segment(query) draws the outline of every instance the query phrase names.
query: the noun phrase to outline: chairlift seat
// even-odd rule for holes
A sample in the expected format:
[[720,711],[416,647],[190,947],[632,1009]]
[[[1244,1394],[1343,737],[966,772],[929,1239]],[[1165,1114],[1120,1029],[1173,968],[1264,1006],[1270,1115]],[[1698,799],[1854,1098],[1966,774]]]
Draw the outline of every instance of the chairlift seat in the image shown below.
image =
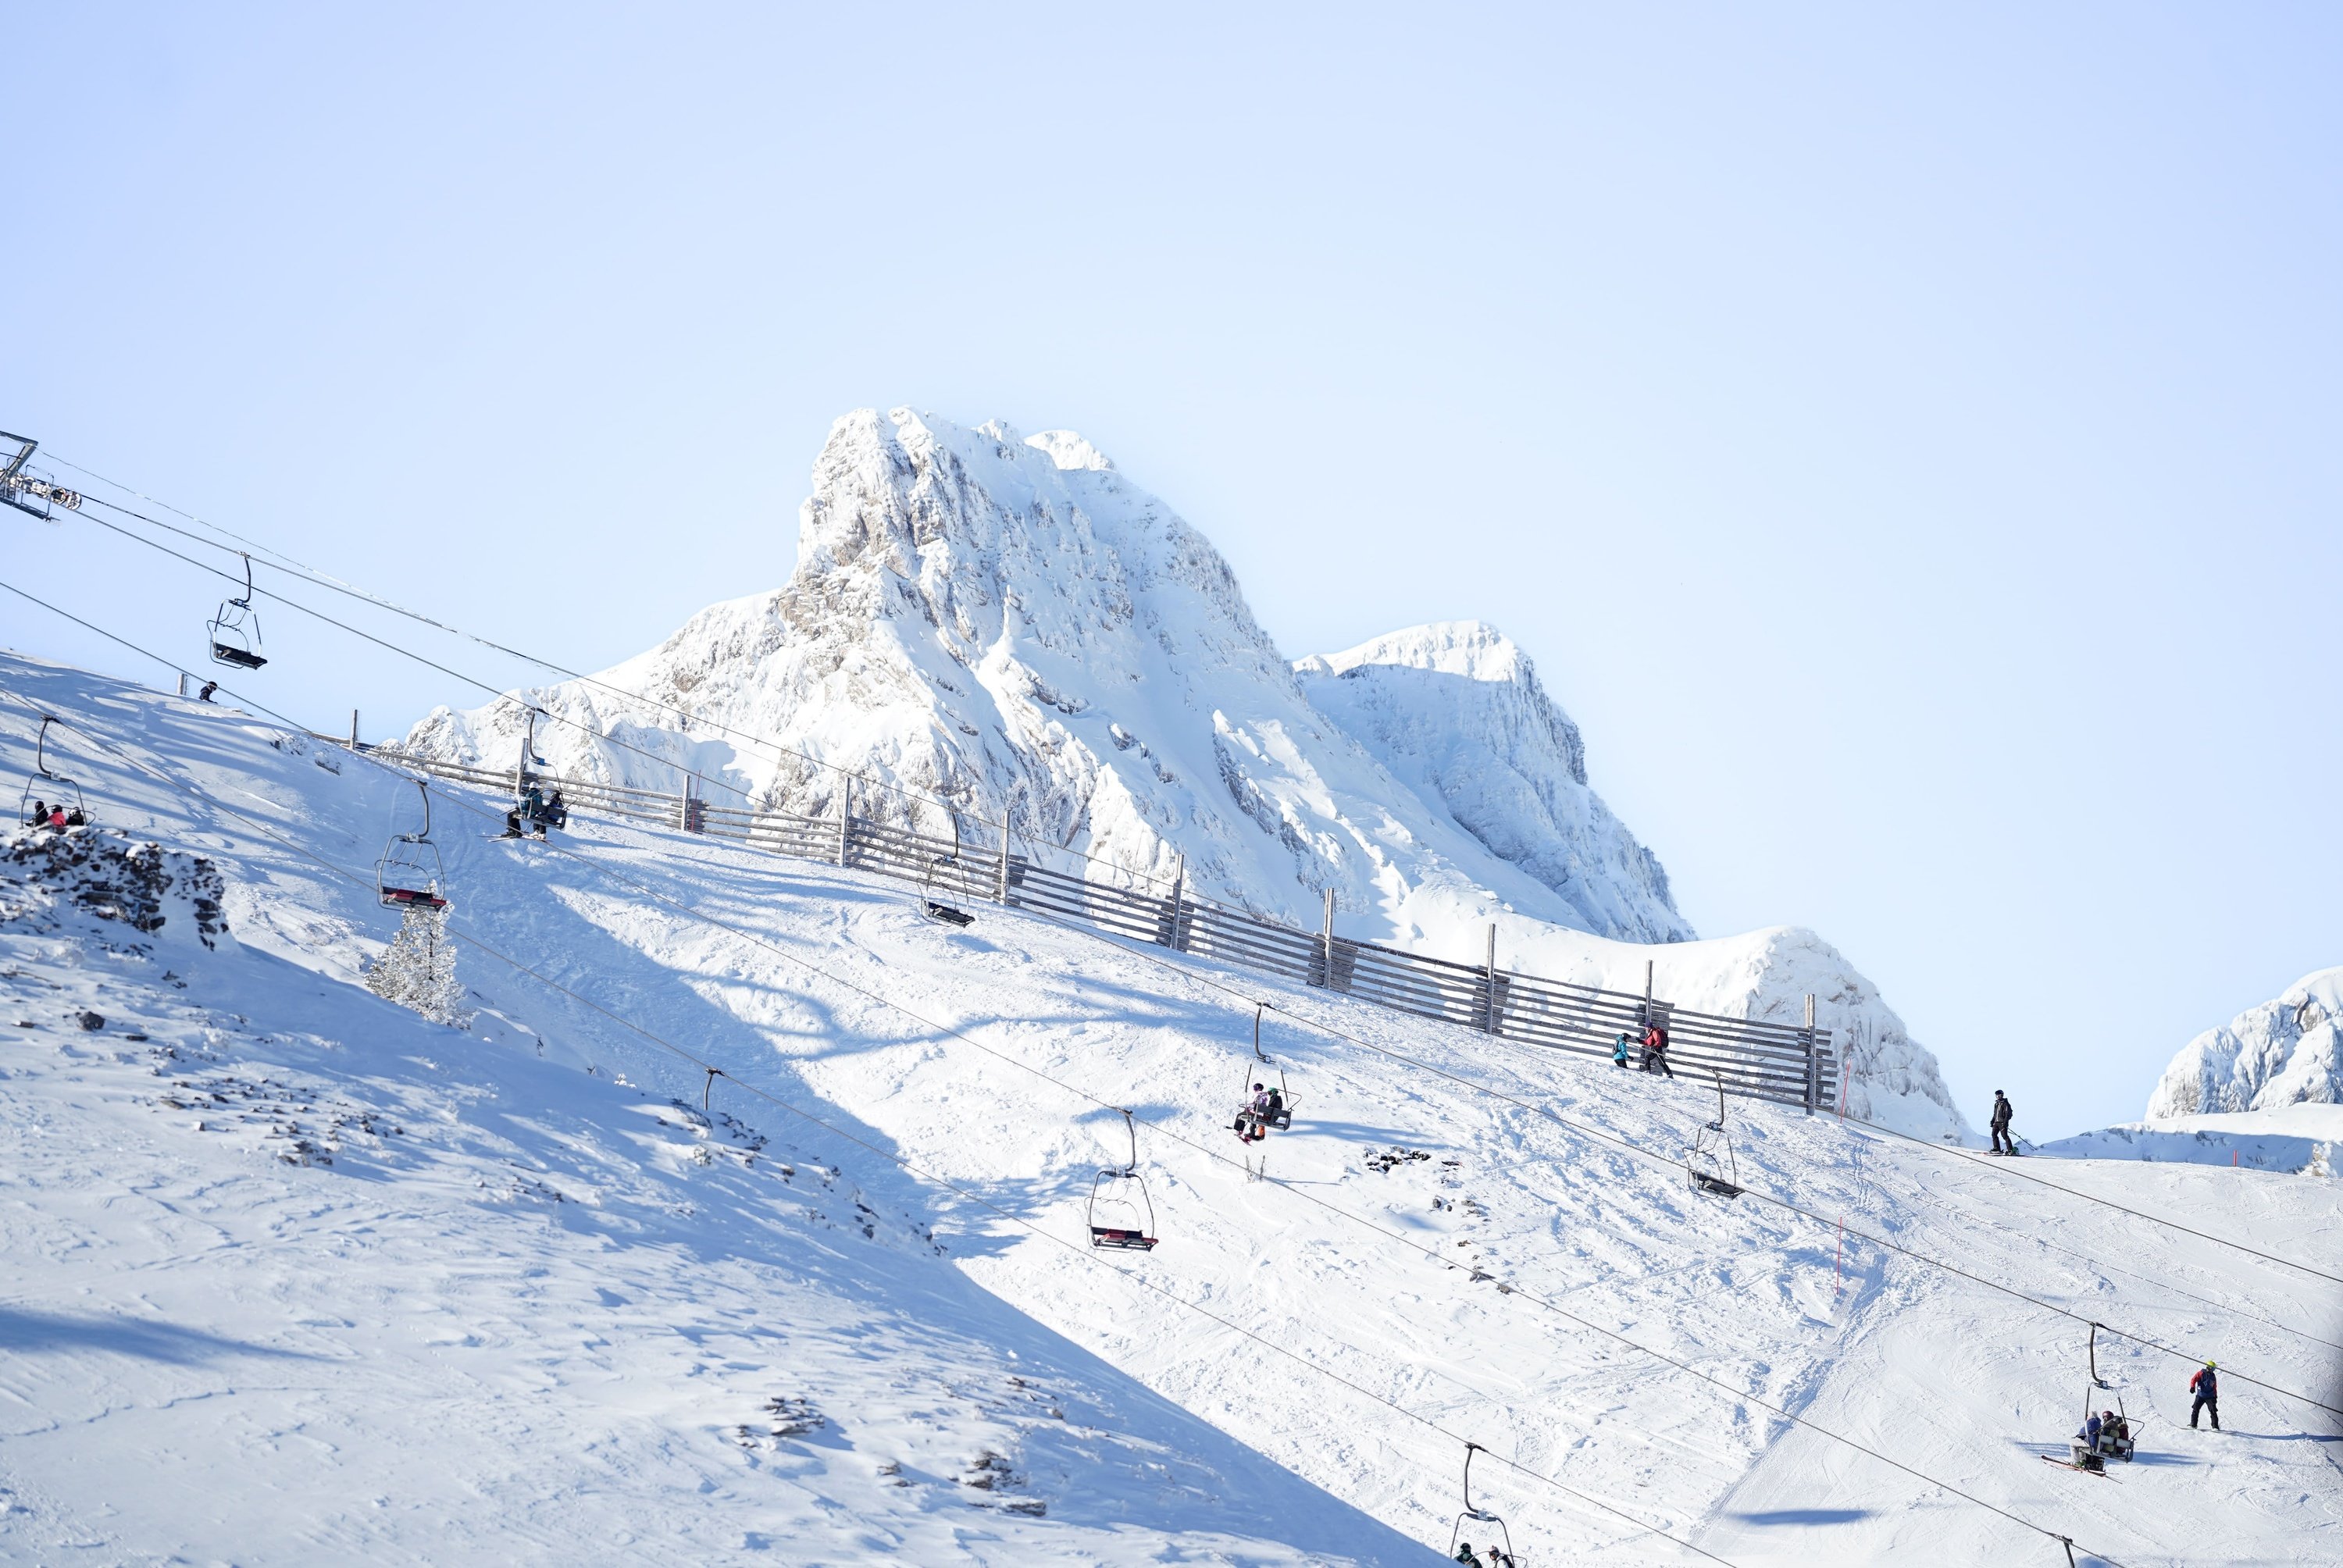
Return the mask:
[[258,670],[268,662],[266,658],[247,649],[215,640],[212,646],[212,657],[215,662],[249,670]]
[[381,902],[387,907],[425,907],[437,910],[448,908],[448,900],[433,891],[387,886],[380,890]]
[[973,923],[975,917],[966,910],[930,900],[923,900],[923,911],[930,919],[960,927],[966,927]]
[[1149,1251],[1158,1244],[1158,1239],[1147,1236],[1138,1231],[1092,1225],[1091,1229],[1091,1243],[1095,1248]]

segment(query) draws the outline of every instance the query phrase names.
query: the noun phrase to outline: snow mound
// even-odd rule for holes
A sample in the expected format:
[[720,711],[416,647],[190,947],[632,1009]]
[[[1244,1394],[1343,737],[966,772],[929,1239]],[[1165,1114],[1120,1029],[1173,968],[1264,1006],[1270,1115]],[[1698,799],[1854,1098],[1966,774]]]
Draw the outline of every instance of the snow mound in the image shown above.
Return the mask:
[[2120,1159],[2213,1165],[2332,1177],[2335,1147],[2343,1141],[2343,1106],[2300,1103],[2247,1112],[2176,1116],[2089,1131],[2040,1146],[2035,1152],[2063,1158]]
[[1303,658],[1294,668],[1313,707],[1378,757],[1431,808],[1446,813],[1499,859],[1519,867],[1568,900],[1585,930],[1617,939],[1660,943],[1691,939],[1694,930],[1674,907],[1664,870],[1653,852],[1636,841],[1587,783],[1584,742],[1576,727],[1546,695],[1527,656],[1498,630],[1477,621],[1441,622],[1393,632],[1342,652]]
[[2343,967],[2313,972],[2275,999],[2244,1011],[2227,1024],[2203,1032],[2181,1050],[2160,1078],[2146,1111],[2149,1121],[2206,1113],[2255,1111],[2303,1103],[2343,1103]]

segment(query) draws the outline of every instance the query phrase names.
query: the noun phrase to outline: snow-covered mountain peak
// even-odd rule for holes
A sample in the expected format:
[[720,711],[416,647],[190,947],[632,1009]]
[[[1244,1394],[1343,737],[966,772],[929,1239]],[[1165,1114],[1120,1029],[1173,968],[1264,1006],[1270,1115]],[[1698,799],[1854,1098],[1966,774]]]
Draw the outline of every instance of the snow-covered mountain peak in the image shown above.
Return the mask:
[[1477,618],[1433,622],[1391,631],[1339,653],[1310,656],[1297,662],[1297,670],[1340,675],[1363,665],[1397,665],[1484,681],[1525,681],[1534,686],[1536,678],[1527,656],[1501,630]]
[[2147,1113],[2150,1120],[2197,1114],[2271,1111],[2298,1103],[2343,1103],[2343,966],[2307,975],[2277,998],[2244,1011],[2226,1025],[2203,1032],[2184,1047],[2166,1070],[2151,1098]]

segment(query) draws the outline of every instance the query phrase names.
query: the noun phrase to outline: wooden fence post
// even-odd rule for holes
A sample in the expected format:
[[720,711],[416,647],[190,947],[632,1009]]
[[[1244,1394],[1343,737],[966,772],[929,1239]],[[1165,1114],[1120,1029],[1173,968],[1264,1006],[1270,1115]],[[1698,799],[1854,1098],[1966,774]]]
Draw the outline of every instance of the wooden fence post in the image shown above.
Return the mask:
[[1320,948],[1320,974],[1313,983],[1331,990],[1334,980],[1334,946],[1333,925],[1336,895],[1332,888],[1323,890],[1322,930]]
[[1814,1114],[1820,1093],[1819,1058],[1817,1053],[1815,1030],[1816,999],[1814,993],[1808,993],[1805,999],[1803,1043],[1805,1056],[1806,1074],[1804,1112],[1810,1117]]
[[1488,928],[1484,982],[1486,987],[1484,1014],[1484,1031],[1493,1035],[1498,1032],[1499,1010],[1497,958],[1497,925],[1492,921]]
[[351,712],[349,737],[349,747],[355,751],[360,748],[359,732],[359,710],[354,707]]
[[1646,969],[1646,981],[1644,1002],[1643,1022],[1647,1030],[1654,1021],[1654,961],[1647,959]]
[[1009,902],[1011,849],[1011,819],[1008,811],[1004,810],[998,869],[996,893],[996,900],[1005,907]]
[[836,856],[836,864],[843,869],[849,863],[853,776],[849,774],[844,777],[840,796],[840,815]]

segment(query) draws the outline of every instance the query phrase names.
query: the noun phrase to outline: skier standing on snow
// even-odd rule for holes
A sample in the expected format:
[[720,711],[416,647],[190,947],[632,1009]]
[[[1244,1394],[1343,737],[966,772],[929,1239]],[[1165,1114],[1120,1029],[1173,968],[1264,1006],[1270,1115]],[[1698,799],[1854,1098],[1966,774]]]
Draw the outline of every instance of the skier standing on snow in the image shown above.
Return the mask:
[[208,703],[214,700],[213,695],[217,689],[217,681],[207,680],[198,691],[198,700]]
[[2188,1386],[2194,1397],[2189,1425],[2193,1431],[2197,1429],[2198,1412],[2203,1411],[2210,1414],[2212,1430],[2220,1431],[2217,1406],[2217,1382],[2216,1363],[2208,1360],[2202,1369],[2193,1374]]
[[1626,1031],[1622,1030],[1615,1039],[1611,1058],[1616,1067],[1624,1069],[1629,1066],[1630,1037]]
[[1989,1123],[1993,1144],[1991,1151],[1996,1154],[2017,1155],[2018,1151],[2009,1132],[2014,1112],[2012,1105],[2002,1091],[1996,1090]]

